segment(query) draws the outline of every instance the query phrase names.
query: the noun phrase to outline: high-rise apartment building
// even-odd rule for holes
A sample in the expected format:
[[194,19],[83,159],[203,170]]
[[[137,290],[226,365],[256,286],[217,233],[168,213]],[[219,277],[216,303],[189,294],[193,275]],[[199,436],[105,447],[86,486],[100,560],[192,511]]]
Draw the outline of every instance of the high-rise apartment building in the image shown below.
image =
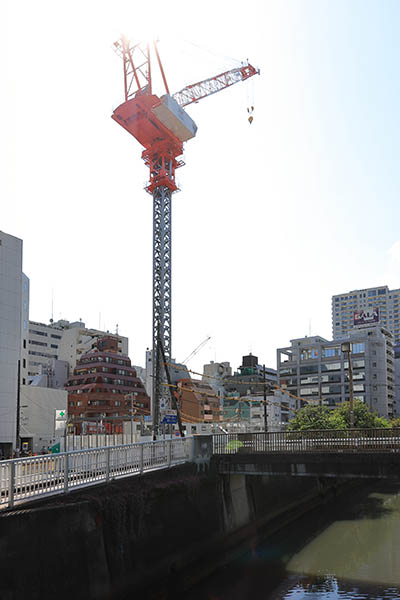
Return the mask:
[[[334,407],[349,399],[350,380],[347,354],[342,354],[340,341],[329,341],[319,336],[291,340],[291,347],[277,349],[278,383],[305,402],[309,401]],[[393,417],[395,396],[393,335],[383,327],[377,325],[363,329],[353,329],[345,339],[351,342],[352,348],[351,356],[353,376],[353,398],[365,403],[381,416]]]
[[[357,323],[357,316],[363,311],[373,311],[377,308],[377,317],[379,323],[393,334],[395,343],[400,343],[400,289],[389,290],[388,286],[381,286],[379,287],[356,290],[346,293],[335,295],[332,298],[332,332],[334,341],[346,335]],[[354,313],[357,313],[356,319]]]
[[117,334],[112,334],[95,329],[88,329],[83,321],[71,322],[63,320],[47,324],[49,325],[29,320],[29,350],[28,373],[30,377],[42,374],[42,369],[46,370],[55,358],[56,359],[68,362],[70,375],[81,356],[96,347],[97,340],[103,336],[110,335],[118,340],[118,352],[128,355],[128,338]]
[[[0,456],[10,456],[16,446],[17,430],[17,408],[20,383],[24,383],[26,378],[26,366],[27,337],[29,302],[29,281],[22,271],[22,240],[13,236],[0,231]],[[20,377],[18,382],[18,372]]]

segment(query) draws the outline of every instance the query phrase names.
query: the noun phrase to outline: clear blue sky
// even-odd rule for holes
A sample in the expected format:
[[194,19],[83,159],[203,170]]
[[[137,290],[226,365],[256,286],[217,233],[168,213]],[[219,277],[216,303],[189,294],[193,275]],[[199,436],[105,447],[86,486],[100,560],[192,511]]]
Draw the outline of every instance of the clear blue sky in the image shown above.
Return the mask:
[[[111,112],[122,100],[122,68],[111,47],[121,30],[134,39],[157,33],[171,90],[221,71],[246,58],[261,69],[261,76],[216,95],[188,109],[200,129],[185,151],[186,166],[177,174],[183,190],[173,198],[173,356],[182,360],[209,334],[213,338],[190,365],[197,370],[210,360],[229,360],[235,368],[249,350],[274,367],[276,348],[310,332],[331,337],[331,294],[374,285],[400,286],[399,173],[399,47],[400,3],[393,1],[320,0],[244,2],[205,0],[194,16],[186,2],[154,2],[151,16],[147,8],[129,0],[70,2],[11,0],[2,4],[0,64],[5,91],[1,97],[1,163],[6,175],[0,179],[2,203],[1,229],[24,239],[24,268],[31,281],[31,319],[49,321],[54,294],[54,318],[82,319],[91,327],[104,326],[129,336],[132,361],[143,365],[145,348],[151,344],[151,198],[142,190],[148,174],[140,159],[141,147],[110,119]],[[247,123],[247,105],[254,103],[254,124]]]

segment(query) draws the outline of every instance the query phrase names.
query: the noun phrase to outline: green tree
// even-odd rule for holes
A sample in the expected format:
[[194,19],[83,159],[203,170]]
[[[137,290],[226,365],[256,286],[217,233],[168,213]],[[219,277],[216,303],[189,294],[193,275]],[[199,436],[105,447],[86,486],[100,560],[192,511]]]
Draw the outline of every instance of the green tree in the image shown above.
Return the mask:
[[391,419],[389,423],[390,423],[390,427],[395,428],[400,428],[400,417],[396,417],[392,419]]
[[295,431],[311,430],[316,429],[328,429],[332,427],[330,420],[330,411],[324,406],[316,406],[308,405],[298,411],[295,418],[289,423],[289,429]]
[[[296,416],[290,423],[288,429],[292,431],[312,430],[321,429],[334,429],[341,430],[350,428],[350,402],[345,402],[333,409],[329,409],[324,406],[317,406],[309,405],[298,411]],[[392,425],[388,420],[371,411],[367,405],[360,401],[354,401],[354,424],[355,428],[387,428]],[[400,426],[400,418],[397,426]]]
[[[354,428],[387,428],[391,426],[387,419],[380,417],[370,409],[367,405],[357,399],[354,403]],[[331,417],[331,421],[343,423],[345,429],[350,427],[350,402],[344,402],[332,411]]]

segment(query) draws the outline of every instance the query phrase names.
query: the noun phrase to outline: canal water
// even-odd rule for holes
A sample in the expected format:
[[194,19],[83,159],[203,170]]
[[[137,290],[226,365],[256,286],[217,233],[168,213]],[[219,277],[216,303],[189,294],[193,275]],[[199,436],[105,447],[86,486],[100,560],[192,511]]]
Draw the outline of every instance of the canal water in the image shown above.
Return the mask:
[[251,548],[236,561],[220,570],[189,592],[190,600],[377,600],[400,600],[400,486],[381,482],[363,486],[341,495],[304,516],[291,525]]

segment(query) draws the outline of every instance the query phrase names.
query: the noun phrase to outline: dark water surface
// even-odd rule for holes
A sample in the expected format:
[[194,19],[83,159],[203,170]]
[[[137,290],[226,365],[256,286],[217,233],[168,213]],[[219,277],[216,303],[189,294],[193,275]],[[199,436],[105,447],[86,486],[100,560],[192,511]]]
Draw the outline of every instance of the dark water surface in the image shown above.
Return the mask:
[[263,600],[379,600],[400,599],[400,484],[370,483],[345,494],[309,513],[294,523],[255,546],[235,562],[219,571],[188,593],[191,600],[236,600],[240,599]]

